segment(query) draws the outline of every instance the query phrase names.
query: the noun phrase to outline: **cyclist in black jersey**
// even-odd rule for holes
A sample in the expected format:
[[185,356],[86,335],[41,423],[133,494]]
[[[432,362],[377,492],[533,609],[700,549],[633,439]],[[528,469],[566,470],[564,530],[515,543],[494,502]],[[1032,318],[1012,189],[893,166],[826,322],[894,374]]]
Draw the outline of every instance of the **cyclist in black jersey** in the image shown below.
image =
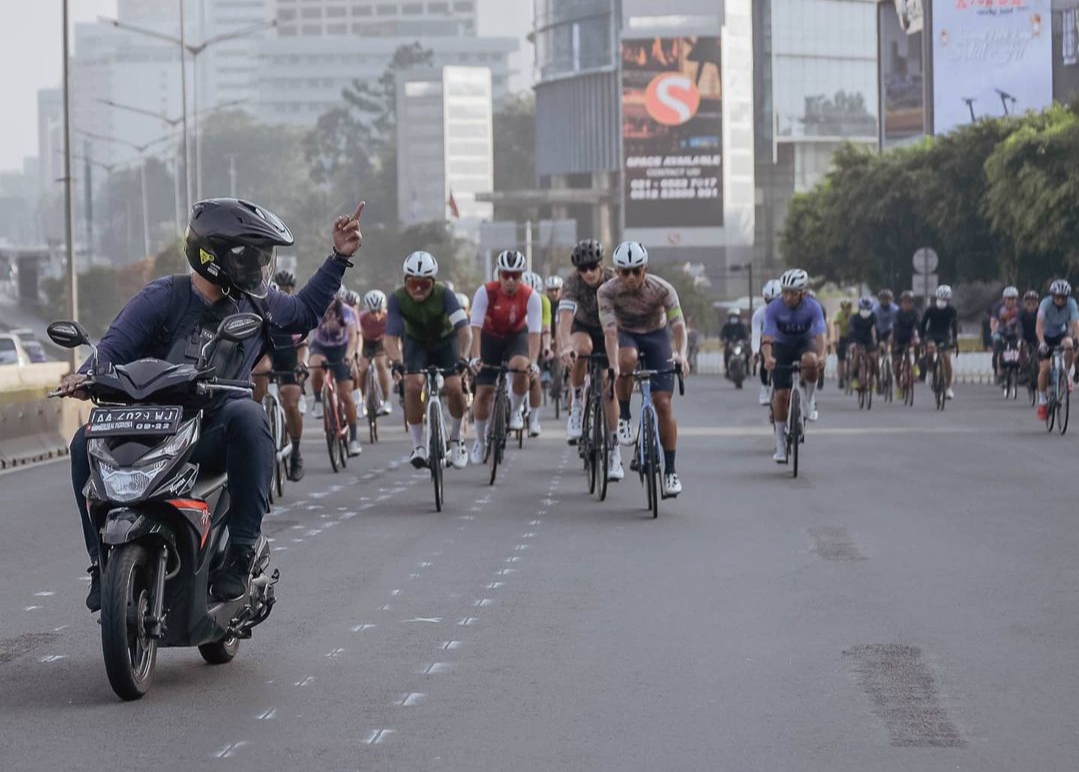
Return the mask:
[[958,319],[956,309],[950,305],[952,290],[949,285],[940,285],[936,291],[934,304],[926,308],[920,326],[921,333],[927,344],[927,353],[931,358],[938,348],[942,350],[945,379],[947,386],[946,397],[954,400],[952,363],[950,349],[958,339]]

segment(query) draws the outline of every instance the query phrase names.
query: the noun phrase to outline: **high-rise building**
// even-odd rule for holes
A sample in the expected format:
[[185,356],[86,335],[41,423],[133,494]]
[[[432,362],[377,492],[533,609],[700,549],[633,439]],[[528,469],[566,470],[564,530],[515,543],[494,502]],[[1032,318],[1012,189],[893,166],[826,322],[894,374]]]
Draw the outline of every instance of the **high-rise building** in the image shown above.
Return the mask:
[[276,0],[279,35],[283,37],[300,36],[347,35],[397,37],[458,36],[472,37],[476,34],[476,0]]
[[465,235],[478,236],[479,222],[492,218],[492,204],[476,202],[475,195],[493,189],[493,113],[490,69],[480,67],[448,67],[433,71],[412,71],[397,80],[398,212],[402,222],[410,224],[448,219]]

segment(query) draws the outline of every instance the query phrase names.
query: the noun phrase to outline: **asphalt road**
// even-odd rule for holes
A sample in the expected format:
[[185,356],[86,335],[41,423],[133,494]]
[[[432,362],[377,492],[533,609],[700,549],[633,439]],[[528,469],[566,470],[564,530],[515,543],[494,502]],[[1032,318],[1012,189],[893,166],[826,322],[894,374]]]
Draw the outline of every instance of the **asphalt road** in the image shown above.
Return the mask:
[[548,419],[543,437],[509,453],[509,471],[490,489],[479,469],[447,473],[447,511],[436,515],[428,478],[402,463],[407,449],[396,413],[384,440],[335,476],[314,436],[305,443],[309,472],[264,522],[282,575],[275,612],[229,666],[205,666],[195,650],[164,650],[151,694],[137,703],[121,704],[106,684],[96,621],[83,607],[86,562],[63,461],[0,477],[0,770],[212,769],[251,770],[650,770],[920,770],[1074,770],[1079,759],[1079,546],[1070,473],[1079,432],[1048,436],[1024,402],[1006,404],[989,387],[965,387],[943,415],[932,410],[924,390],[916,408],[878,404],[867,414],[829,385],[820,398],[821,422],[810,427],[800,480],[771,461],[772,437],[752,391],[737,392],[719,378],[697,378],[676,405],[683,424],[678,466],[686,491],[651,521],[636,477],[615,485],[607,502],[593,503],[561,426]]

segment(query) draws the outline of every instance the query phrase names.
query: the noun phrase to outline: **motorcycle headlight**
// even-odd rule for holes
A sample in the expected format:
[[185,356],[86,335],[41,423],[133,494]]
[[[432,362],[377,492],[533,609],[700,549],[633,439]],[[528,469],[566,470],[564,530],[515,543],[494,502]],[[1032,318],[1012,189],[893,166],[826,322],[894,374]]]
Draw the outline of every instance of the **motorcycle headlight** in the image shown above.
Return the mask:
[[197,419],[193,418],[182,425],[176,434],[168,440],[151,451],[140,460],[141,464],[151,463],[163,459],[171,459],[176,457],[197,439]]
[[145,466],[129,468],[118,468],[104,461],[100,461],[98,468],[105,490],[107,498],[118,503],[125,503],[136,500],[145,494],[155,479],[169,464],[169,459],[165,459]]

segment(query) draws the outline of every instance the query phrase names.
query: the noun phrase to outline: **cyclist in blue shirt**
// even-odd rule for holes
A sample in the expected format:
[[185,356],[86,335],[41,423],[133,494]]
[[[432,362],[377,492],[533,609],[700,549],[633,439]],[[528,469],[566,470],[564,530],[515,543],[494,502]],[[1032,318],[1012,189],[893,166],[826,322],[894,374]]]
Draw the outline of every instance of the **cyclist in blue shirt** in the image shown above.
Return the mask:
[[899,311],[899,307],[894,301],[894,295],[890,289],[882,289],[878,294],[878,300],[872,305],[872,312],[876,319],[877,341],[882,347],[885,353],[889,350],[893,331],[895,326]]
[[1047,394],[1049,383],[1050,359],[1048,354],[1051,349],[1061,347],[1065,352],[1065,369],[1070,370],[1074,360],[1074,340],[1079,334],[1079,307],[1071,294],[1070,284],[1065,279],[1057,279],[1050,285],[1050,294],[1041,301],[1037,316],[1036,331],[1039,342],[1039,352],[1042,357],[1038,379],[1038,396],[1037,415],[1040,420],[1045,420],[1048,411]]
[[762,347],[766,369],[772,372],[774,393],[773,402],[776,448],[773,458],[778,463],[786,463],[787,457],[784,432],[793,380],[790,367],[796,360],[801,362],[800,379],[805,386],[809,405],[807,418],[814,422],[818,417],[814,396],[819,370],[818,366],[824,354],[826,331],[823,310],[816,300],[806,297],[808,274],[802,269],[792,269],[785,272],[780,279],[782,295],[781,300],[769,303],[766,311]]

